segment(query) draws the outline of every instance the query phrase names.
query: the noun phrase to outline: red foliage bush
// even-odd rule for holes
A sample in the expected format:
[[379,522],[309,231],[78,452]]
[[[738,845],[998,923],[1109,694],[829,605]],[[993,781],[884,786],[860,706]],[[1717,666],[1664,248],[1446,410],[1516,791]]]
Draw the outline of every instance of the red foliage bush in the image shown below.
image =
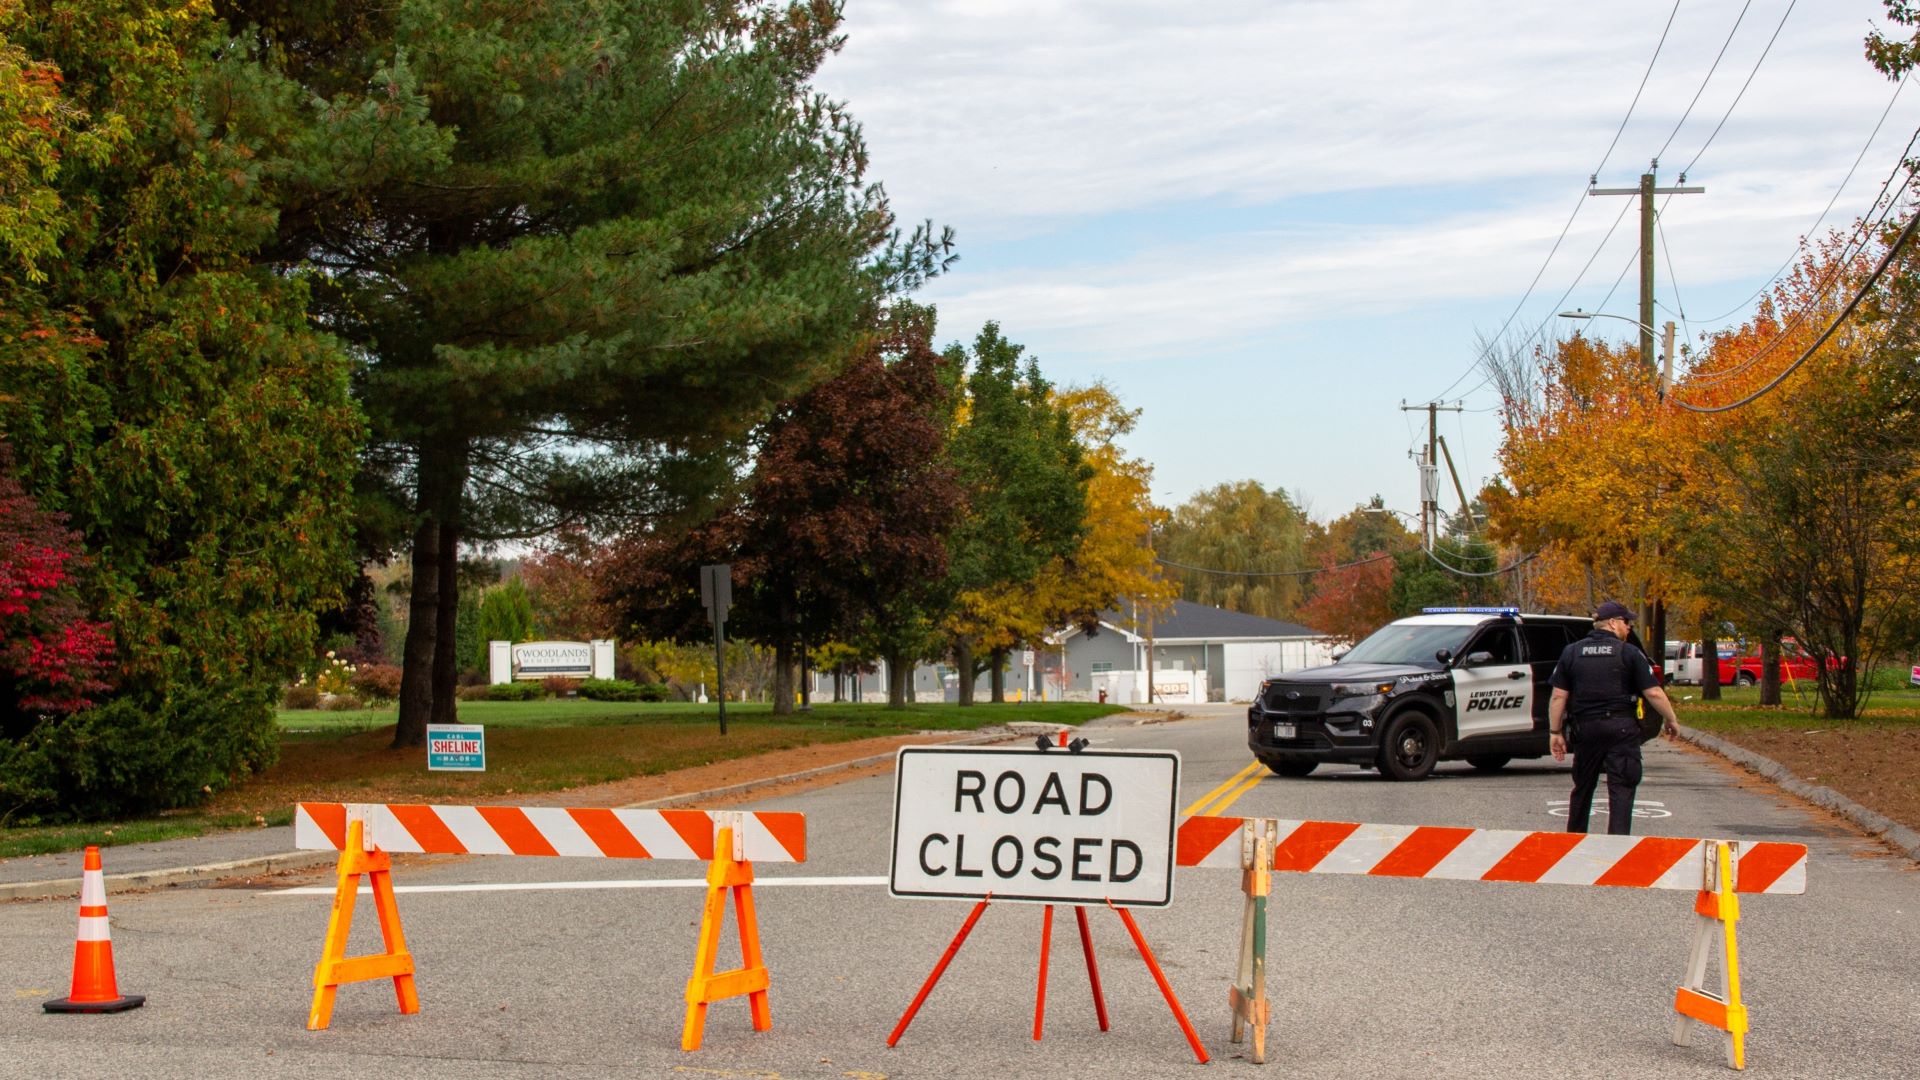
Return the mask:
[[361,664],[355,671],[350,680],[353,688],[360,696],[369,700],[391,701],[398,698],[402,680],[402,667],[380,663]]
[[[84,561],[79,552],[79,537],[64,527],[64,516],[44,511],[10,474],[0,469],[0,707],[17,717],[48,713],[72,713],[93,705],[95,696],[108,689],[114,647],[109,624],[85,619],[85,611],[68,587]],[[0,448],[0,466],[7,464],[4,448]]]
[[581,680],[566,676],[550,676],[542,680],[542,686],[545,694],[550,697],[559,698],[564,698],[577,692],[581,685]]

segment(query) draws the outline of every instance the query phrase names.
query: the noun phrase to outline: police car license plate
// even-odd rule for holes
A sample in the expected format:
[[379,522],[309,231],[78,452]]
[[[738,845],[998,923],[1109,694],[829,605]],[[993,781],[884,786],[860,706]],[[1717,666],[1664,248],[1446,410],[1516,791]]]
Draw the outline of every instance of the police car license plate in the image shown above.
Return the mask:
[[1292,723],[1275,723],[1273,737],[1277,739],[1293,739],[1297,736],[1296,725]]

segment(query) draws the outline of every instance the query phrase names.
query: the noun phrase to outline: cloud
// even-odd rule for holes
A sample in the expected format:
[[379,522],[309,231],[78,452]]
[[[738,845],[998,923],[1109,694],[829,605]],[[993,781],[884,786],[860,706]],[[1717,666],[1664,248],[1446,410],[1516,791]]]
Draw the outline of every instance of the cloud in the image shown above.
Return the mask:
[[[853,0],[848,47],[821,75],[827,91],[848,98],[869,132],[877,171],[907,217],[929,215],[991,238],[1054,220],[1204,198],[1259,203],[1314,193],[1547,180],[1565,189],[1597,164],[1651,55],[1665,5],[1460,4],[1410,0],[1376,3],[983,3],[978,0]],[[1835,19],[1831,6],[1792,17],[1736,115],[1701,165],[1722,169],[1762,154],[1777,168],[1852,156],[1852,126],[1833,122],[1886,89],[1861,58],[1859,43],[1877,2],[1846,0],[1863,18]],[[1612,179],[1629,178],[1666,139],[1733,22],[1725,5],[1683,5],[1629,130],[1608,165]],[[1751,69],[1779,16],[1780,5],[1755,5],[1669,154],[1670,169],[1692,156]]]
[[[865,125],[873,167],[900,217],[955,226],[963,261],[922,295],[940,306],[942,339],[969,338],[983,321],[997,320],[1062,382],[1104,377],[1145,413],[1131,444],[1176,491],[1252,474],[1338,510],[1378,490],[1395,501],[1413,496],[1398,402],[1433,393],[1473,398],[1475,333],[1496,331],[1526,289],[1577,203],[1578,215],[1512,331],[1562,331],[1554,305],[1631,312],[1638,231],[1633,199],[1581,194],[1605,154],[1602,186],[1630,186],[1656,153],[1667,184],[1700,152],[1759,58],[1790,0],[1754,0],[1711,80],[1687,112],[1741,5],[1682,3],[1631,120],[1610,150],[1673,2],[1571,5],[1524,0],[1217,0],[1189,5],[1125,0],[848,0],[848,43],[818,80]],[[1710,302],[1729,306],[1780,266],[1826,204],[1894,91],[1862,58],[1861,39],[1884,12],[1878,0],[1798,3],[1743,98],[1688,177],[1709,193],[1675,198],[1660,222],[1659,297],[1668,310]],[[1907,93],[1823,228],[1845,227],[1865,208],[1920,119],[1920,88]],[[1487,473],[1498,432],[1490,413],[1455,417],[1463,473]],[[1223,423],[1255,385],[1266,400],[1299,402],[1282,423]]]

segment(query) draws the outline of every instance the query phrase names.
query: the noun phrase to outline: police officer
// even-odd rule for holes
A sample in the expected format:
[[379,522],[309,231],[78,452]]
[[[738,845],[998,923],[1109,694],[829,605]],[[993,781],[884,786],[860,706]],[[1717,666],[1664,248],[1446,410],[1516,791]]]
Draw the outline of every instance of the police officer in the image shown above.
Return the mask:
[[1565,648],[1551,677],[1552,692],[1548,712],[1551,752],[1556,760],[1564,760],[1568,747],[1565,725],[1571,715],[1574,762],[1574,786],[1569,808],[1568,832],[1587,833],[1592,800],[1602,771],[1608,776],[1609,834],[1630,834],[1635,791],[1642,777],[1641,734],[1633,705],[1639,696],[1663,718],[1663,731],[1670,737],[1677,735],[1677,718],[1644,653],[1626,641],[1631,632],[1632,612],[1624,604],[1608,600],[1596,609],[1592,633]]

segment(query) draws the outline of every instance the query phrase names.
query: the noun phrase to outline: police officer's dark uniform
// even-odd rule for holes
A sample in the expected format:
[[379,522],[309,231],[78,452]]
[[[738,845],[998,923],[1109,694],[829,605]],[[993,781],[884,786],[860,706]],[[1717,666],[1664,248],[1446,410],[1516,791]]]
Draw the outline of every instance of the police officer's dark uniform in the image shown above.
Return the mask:
[[[1635,792],[1642,777],[1641,732],[1634,705],[1645,691],[1658,685],[1644,653],[1608,630],[1597,626],[1588,635],[1565,648],[1551,677],[1551,686],[1568,692],[1567,718],[1574,761],[1574,785],[1569,807],[1568,832],[1587,833],[1593,798],[1602,770],[1608,777],[1609,834],[1630,834]],[[1596,620],[1631,617],[1625,606],[1608,601],[1596,613]]]

